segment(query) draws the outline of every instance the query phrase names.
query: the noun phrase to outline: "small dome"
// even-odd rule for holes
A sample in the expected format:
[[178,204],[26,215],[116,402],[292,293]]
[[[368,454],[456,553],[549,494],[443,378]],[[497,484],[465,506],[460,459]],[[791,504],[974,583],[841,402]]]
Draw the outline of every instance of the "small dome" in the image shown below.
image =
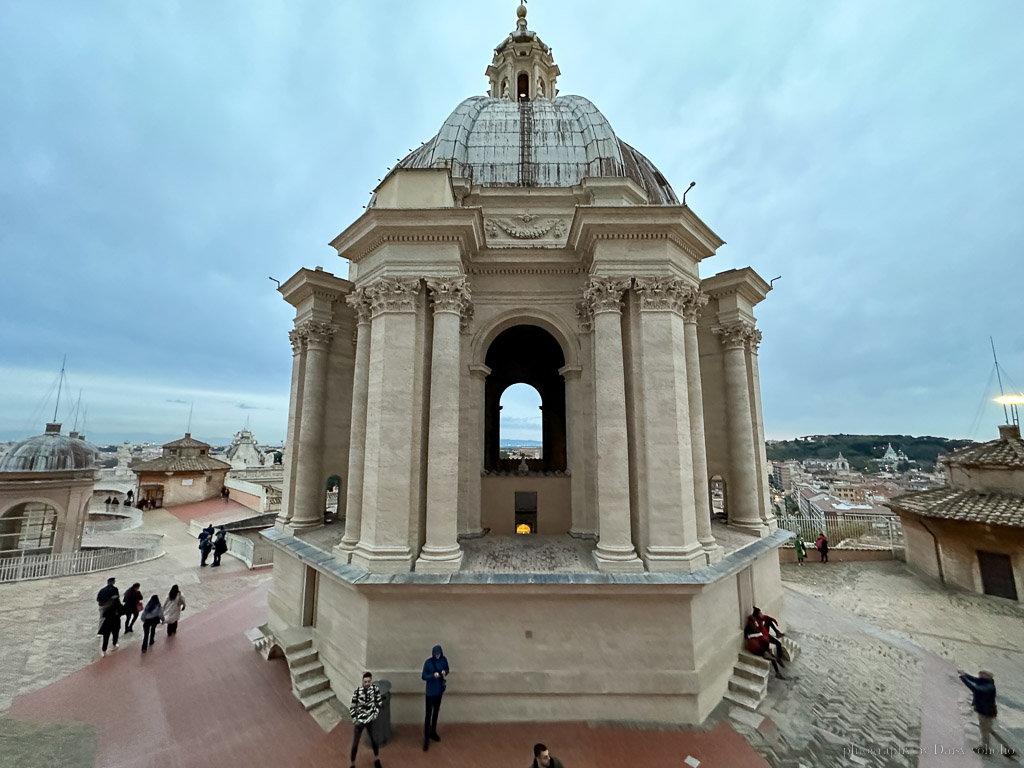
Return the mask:
[[81,438],[61,435],[59,424],[47,424],[46,432],[17,443],[0,459],[0,472],[56,472],[90,470],[95,469],[96,461],[96,448]]
[[617,137],[604,115],[585,97],[572,95],[533,101],[525,104],[495,97],[475,96],[464,100],[446,120],[438,134],[399,163],[397,168],[449,168],[453,177],[470,178],[473,183],[491,187],[566,187],[578,185],[586,177],[611,177],[630,178],[645,190],[652,205],[677,205],[679,201],[670,184],[649,159]]

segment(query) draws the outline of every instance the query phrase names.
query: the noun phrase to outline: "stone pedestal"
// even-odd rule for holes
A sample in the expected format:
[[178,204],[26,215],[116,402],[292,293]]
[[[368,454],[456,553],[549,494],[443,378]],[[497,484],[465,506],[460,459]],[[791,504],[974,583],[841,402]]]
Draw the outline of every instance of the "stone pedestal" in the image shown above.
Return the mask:
[[597,468],[598,545],[594,555],[599,570],[618,572],[643,572],[643,564],[637,556],[631,537],[627,436],[623,350],[621,330],[621,297],[629,281],[595,276],[587,287],[586,296],[594,316],[594,352],[596,375],[595,389]]

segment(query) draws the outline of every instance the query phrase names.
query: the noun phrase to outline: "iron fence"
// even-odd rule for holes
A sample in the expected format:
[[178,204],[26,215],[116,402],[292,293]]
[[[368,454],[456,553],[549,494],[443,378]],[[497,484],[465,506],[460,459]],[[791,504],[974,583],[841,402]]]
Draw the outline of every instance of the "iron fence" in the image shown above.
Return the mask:
[[56,554],[43,554],[0,557],[0,583],[75,575],[107,570],[156,558],[164,553],[157,547],[138,549],[107,548]]
[[898,516],[847,514],[838,515],[826,514],[810,517],[799,517],[783,514],[777,517],[779,527],[794,532],[811,546],[823,532],[826,536],[831,549],[891,550],[904,547],[904,538],[901,522]]

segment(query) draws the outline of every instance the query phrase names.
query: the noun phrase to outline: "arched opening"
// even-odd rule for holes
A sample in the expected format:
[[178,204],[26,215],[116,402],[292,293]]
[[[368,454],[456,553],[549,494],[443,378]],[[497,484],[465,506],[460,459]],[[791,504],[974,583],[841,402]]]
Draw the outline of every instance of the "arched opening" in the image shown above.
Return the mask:
[[332,521],[338,518],[339,502],[339,498],[341,490],[341,474],[331,474],[326,481],[325,521]]
[[709,481],[709,492],[712,516],[728,520],[727,486],[724,478],[720,475],[713,475]]
[[[492,471],[519,471],[524,460],[529,471],[563,471],[567,468],[565,383],[559,371],[565,364],[564,354],[556,339],[544,329],[530,325],[517,325],[505,330],[494,339],[487,351],[486,364],[491,370],[485,385],[485,445],[484,467]],[[540,458],[501,458],[502,396],[515,384],[526,384],[538,393],[541,405],[540,420]]]
[[529,76],[526,72],[518,74],[517,85],[517,97],[519,101],[530,101],[529,88]]
[[49,554],[52,550],[57,518],[57,508],[42,502],[26,502],[9,509],[0,520],[0,557],[10,557],[23,555]]
[[543,459],[542,430],[542,400],[539,392],[529,384],[519,383],[510,385],[501,395],[499,403],[500,417],[499,452],[502,460],[511,459],[516,461]]

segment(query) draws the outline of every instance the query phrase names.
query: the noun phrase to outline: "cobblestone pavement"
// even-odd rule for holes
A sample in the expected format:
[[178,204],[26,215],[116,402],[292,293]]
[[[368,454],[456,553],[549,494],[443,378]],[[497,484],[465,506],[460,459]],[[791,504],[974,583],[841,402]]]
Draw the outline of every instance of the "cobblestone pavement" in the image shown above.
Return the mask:
[[1024,743],[1024,609],[1019,604],[995,598],[945,590],[912,574],[902,562],[792,565],[783,566],[787,633],[801,645],[802,653],[786,671],[791,680],[770,680],[768,698],[759,710],[765,721],[748,717],[736,726],[772,766],[975,766],[1011,763],[1001,757],[979,758],[970,749],[980,741],[968,691],[955,676],[957,666],[975,674],[982,667],[995,672],[1000,710],[996,728],[1019,750]]

